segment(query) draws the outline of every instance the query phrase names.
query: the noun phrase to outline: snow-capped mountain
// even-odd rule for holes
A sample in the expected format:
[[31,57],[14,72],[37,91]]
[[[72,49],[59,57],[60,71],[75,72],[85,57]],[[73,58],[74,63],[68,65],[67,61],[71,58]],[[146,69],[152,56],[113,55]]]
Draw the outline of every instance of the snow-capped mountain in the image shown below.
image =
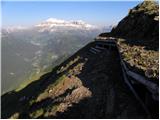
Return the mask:
[[39,29],[40,32],[42,32],[46,30],[52,32],[52,31],[56,31],[56,30],[61,28],[74,29],[81,29],[88,30],[95,29],[96,27],[92,25],[88,24],[81,20],[73,21],[69,21],[52,18],[51,18],[47,19],[47,20],[40,23],[34,26]]
[[24,78],[32,78],[33,72],[35,75],[39,75],[51,68],[57,65],[74,53],[81,48],[94,39],[99,33],[104,32],[99,28],[84,22],[80,20],[74,21],[59,20],[57,19],[51,18],[46,20],[39,23],[39,24],[26,27],[19,26],[15,27],[9,27],[2,29],[2,65],[2,69],[4,69],[8,72],[3,73],[2,80],[3,87],[2,90],[3,93],[7,91],[12,88],[14,88],[25,80]]
[[62,30],[61,31],[65,29],[66,30],[94,30],[99,28],[95,26],[87,23],[81,20],[73,20],[75,21],[71,20],[72,21],[63,20],[54,18],[50,18],[46,20],[39,23],[38,24],[27,27],[21,26],[7,27],[2,29],[2,32],[5,33],[18,32],[16,31],[20,32],[18,31],[32,30],[30,29],[38,30],[38,32],[42,32],[46,31],[51,32],[58,31]]

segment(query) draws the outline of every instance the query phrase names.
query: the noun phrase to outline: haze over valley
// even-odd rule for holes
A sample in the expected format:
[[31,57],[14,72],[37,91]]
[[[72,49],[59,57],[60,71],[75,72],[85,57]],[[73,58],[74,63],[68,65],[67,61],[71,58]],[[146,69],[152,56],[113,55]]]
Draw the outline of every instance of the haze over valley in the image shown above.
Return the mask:
[[22,83],[27,81],[31,81],[39,78],[43,74],[50,71],[54,67],[59,64],[78,50],[90,42],[100,33],[106,31],[110,31],[111,27],[99,27],[86,23],[81,20],[73,21],[69,21],[61,20],[53,18],[50,18],[37,24],[30,27],[10,27],[2,29],[2,70],[3,68],[2,75],[2,94],[18,87]]

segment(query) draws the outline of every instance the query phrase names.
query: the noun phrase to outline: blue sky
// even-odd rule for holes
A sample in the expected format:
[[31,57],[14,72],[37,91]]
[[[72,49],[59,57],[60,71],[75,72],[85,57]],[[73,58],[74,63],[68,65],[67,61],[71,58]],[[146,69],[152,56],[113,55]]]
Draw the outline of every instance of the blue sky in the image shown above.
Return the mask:
[[52,2],[50,1],[46,2],[42,1],[36,2],[31,1],[29,2],[18,2],[5,1],[7,2],[2,2],[2,26],[4,27],[9,26],[24,25],[24,26],[37,24],[38,23],[52,17],[53,18],[68,20],[82,20],[88,23],[92,24],[105,26],[108,25],[117,24],[121,19],[127,15],[129,9],[132,8],[137,5],[141,1],[115,1],[87,2],[61,2]]

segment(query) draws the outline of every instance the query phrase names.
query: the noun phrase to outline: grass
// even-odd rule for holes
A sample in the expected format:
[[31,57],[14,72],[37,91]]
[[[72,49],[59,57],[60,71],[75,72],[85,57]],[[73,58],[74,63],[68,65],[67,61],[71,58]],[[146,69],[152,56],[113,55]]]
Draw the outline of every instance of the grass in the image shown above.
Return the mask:
[[52,87],[53,88],[59,84],[59,83],[67,76],[63,75],[59,77],[58,77],[55,82],[48,87],[45,91],[38,96],[36,102],[39,102],[49,97],[49,91]]
[[48,106],[46,109],[46,112],[44,113],[44,117],[49,117],[52,112],[52,115],[56,114],[56,112],[58,108],[59,104],[56,104],[52,106]]
[[18,119],[19,115],[19,113],[16,113],[9,118],[11,119]]
[[70,61],[66,66],[62,66],[60,70],[58,70],[58,73],[64,72],[66,70],[72,65],[77,62],[80,58],[78,55],[75,59]]
[[37,110],[31,113],[30,112],[30,117],[33,118],[37,118],[43,115],[44,114],[44,110],[41,108]]
[[42,71],[38,74],[35,72],[32,73],[29,78],[27,78],[24,82],[20,84],[20,86],[16,89],[14,90],[17,92],[21,90],[34,81],[39,80],[40,77],[46,73],[51,72],[52,71],[52,67],[49,67],[44,70],[40,70]]
[[55,86],[59,84],[66,76],[67,75],[63,75],[57,79],[54,83],[53,86]]
[[[50,104],[52,105],[46,107],[42,109],[43,108],[36,110],[30,114],[30,117],[33,118],[37,118],[43,115],[44,117],[48,117],[50,113],[51,114],[55,114],[58,107],[58,105],[54,105]],[[43,100],[47,99],[49,96],[49,92],[48,92],[51,87],[55,87],[56,86],[61,82],[63,81],[66,76],[65,75],[61,75],[63,76],[58,77],[54,83],[49,86],[46,90],[37,97],[37,100],[32,99],[32,100],[29,101],[30,106],[31,106],[35,103],[40,102]]]
[[47,91],[44,91],[44,92],[40,94],[37,98],[36,102],[39,102],[47,98],[48,98],[49,95]]
[[35,99],[31,99],[29,102],[30,107],[31,106],[35,103],[36,103],[36,100]]
[[[43,102],[45,102],[46,101],[42,101],[39,103],[37,103],[37,98],[42,94],[44,94],[40,96],[44,98],[42,99],[46,99],[48,96],[49,91],[48,90],[55,88],[60,85],[60,86],[63,85],[63,80],[65,79],[66,75],[57,74],[58,69],[62,66],[64,65],[67,66],[67,64],[72,65],[79,59],[79,55],[78,57],[76,52],[76,56],[75,54],[73,58],[73,56],[67,59],[65,62],[61,63],[53,68],[51,72],[45,72],[51,70],[49,69],[41,70],[41,76],[40,74],[32,73],[31,77],[26,79],[26,81],[20,85],[17,89],[9,92],[1,96],[2,108],[1,106],[2,111],[1,116],[3,118],[12,118],[10,117],[19,118],[32,118],[31,115],[34,118],[44,117],[45,113],[48,112],[49,116],[52,116],[57,110],[59,106],[60,105],[58,105],[54,103],[50,103],[47,105],[43,106]],[[20,102],[19,100],[26,95],[26,100]],[[35,104],[35,106],[42,103],[42,107],[40,106],[37,108],[34,107]],[[53,98],[49,98],[49,100],[51,99]],[[60,62],[62,61],[61,59]],[[71,88],[73,87],[72,85]]]

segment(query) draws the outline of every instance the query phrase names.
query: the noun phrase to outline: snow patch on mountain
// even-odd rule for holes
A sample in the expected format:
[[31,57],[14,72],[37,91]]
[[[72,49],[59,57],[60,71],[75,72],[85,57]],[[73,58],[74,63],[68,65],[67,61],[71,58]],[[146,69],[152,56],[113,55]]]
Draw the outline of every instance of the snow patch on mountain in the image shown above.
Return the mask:
[[63,20],[54,18],[50,18],[46,20],[41,22],[38,24],[31,26],[28,27],[24,26],[14,26],[3,28],[2,31],[3,35],[14,32],[28,30],[35,30],[39,32],[45,32],[45,31],[49,32],[53,32],[67,30],[90,30],[101,29],[98,26],[92,25],[85,22],[81,20]]
[[48,20],[42,22],[39,24],[35,25],[35,27],[39,29],[40,32],[46,31],[47,30],[51,32],[55,31],[59,28],[60,28],[64,27],[62,28],[73,29],[81,29],[88,30],[95,29],[96,27],[92,25],[88,24],[81,20],[71,21],[62,20],[53,18],[51,18],[47,19]]

